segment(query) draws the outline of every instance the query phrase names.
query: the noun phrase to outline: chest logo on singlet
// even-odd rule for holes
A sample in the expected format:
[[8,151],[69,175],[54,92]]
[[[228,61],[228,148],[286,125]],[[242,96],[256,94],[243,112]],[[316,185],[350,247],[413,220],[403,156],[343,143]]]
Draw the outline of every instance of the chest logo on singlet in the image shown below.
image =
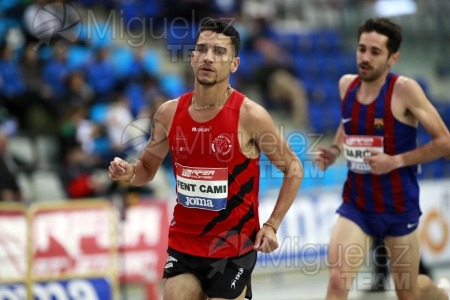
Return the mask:
[[227,168],[200,168],[184,166],[176,163],[176,179],[178,199],[178,203],[188,208],[193,208],[218,211],[226,208],[228,193],[228,172]]
[[231,139],[229,136],[222,134],[214,138],[211,145],[212,151],[217,154],[226,155],[230,152],[232,148],[232,144]]
[[374,126],[376,129],[380,129],[384,128],[384,119],[382,118],[375,118],[374,121]]
[[198,132],[200,133],[205,132],[209,132],[211,131],[211,127],[205,127],[199,126],[201,127],[192,127],[192,132]]
[[364,158],[371,155],[370,150],[379,152],[383,152],[384,148],[383,143],[383,137],[379,136],[358,136],[354,135],[350,136],[345,135],[344,138],[344,155],[347,161],[348,169],[356,173],[362,173],[364,174],[371,173],[371,169],[369,164],[363,160]]

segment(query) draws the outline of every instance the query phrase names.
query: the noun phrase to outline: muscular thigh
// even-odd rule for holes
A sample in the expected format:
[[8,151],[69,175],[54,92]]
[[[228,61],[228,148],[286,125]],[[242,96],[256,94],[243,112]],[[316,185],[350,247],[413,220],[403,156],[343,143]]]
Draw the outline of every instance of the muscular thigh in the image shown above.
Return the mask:
[[202,290],[200,282],[193,274],[188,273],[184,273],[167,279],[165,286],[164,293],[164,300],[205,300],[206,297]]
[[372,238],[365,233],[358,225],[348,218],[340,216],[335,225],[332,234],[328,251],[329,253],[329,263],[331,268],[337,268],[343,271],[353,272],[357,271],[364,262],[372,243]]
[[405,285],[406,288],[413,286],[415,286],[418,274],[420,255],[420,248],[417,230],[404,236],[389,236],[385,238],[385,244],[388,251],[388,255],[390,256],[391,270],[393,276],[394,282]]

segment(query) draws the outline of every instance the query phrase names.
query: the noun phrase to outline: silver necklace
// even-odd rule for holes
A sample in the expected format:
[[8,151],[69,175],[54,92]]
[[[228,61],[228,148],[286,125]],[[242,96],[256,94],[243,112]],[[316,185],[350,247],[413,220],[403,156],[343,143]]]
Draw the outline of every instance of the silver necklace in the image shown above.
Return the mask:
[[228,94],[231,88],[231,87],[229,84],[224,94],[222,97],[213,103],[207,105],[201,106],[200,107],[196,106],[195,95],[195,89],[194,92],[193,92],[191,104],[194,109],[197,110],[212,109],[217,106],[218,107],[220,107],[221,103],[223,100]]

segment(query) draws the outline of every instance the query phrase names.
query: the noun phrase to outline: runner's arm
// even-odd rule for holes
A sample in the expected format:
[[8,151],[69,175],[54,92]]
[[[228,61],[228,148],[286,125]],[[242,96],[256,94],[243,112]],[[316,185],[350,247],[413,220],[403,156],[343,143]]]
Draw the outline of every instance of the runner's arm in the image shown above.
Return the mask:
[[261,106],[253,102],[247,104],[248,106],[245,112],[248,116],[246,123],[247,130],[251,133],[257,146],[269,159],[273,165],[283,172],[283,180],[275,206],[267,222],[278,229],[282,220],[296,197],[304,175],[302,163],[296,154],[292,150],[283,136],[281,135],[267,111]]
[[400,84],[396,84],[396,95],[401,100],[407,111],[411,113],[431,136],[432,140],[426,144],[411,151],[399,154],[394,157],[393,162],[397,168],[412,165],[429,162],[438,158],[450,155],[450,133],[436,109],[427,98],[419,84],[414,79],[403,80]]

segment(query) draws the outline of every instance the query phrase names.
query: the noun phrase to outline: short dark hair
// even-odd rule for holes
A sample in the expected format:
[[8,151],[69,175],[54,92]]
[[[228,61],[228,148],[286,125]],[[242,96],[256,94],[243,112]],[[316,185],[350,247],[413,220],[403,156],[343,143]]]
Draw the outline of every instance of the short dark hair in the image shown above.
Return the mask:
[[399,49],[402,41],[402,37],[401,26],[395,23],[387,18],[370,18],[363,23],[358,29],[358,40],[362,33],[372,32],[376,32],[385,36],[388,37],[387,46],[390,55],[397,52]]
[[228,37],[230,37],[235,53],[236,58],[239,52],[240,46],[240,37],[239,33],[231,23],[231,22],[228,23],[222,20],[213,18],[206,18],[201,21],[200,27],[196,35],[195,44],[197,44],[198,39],[201,32],[209,30],[214,32],[223,34]]

